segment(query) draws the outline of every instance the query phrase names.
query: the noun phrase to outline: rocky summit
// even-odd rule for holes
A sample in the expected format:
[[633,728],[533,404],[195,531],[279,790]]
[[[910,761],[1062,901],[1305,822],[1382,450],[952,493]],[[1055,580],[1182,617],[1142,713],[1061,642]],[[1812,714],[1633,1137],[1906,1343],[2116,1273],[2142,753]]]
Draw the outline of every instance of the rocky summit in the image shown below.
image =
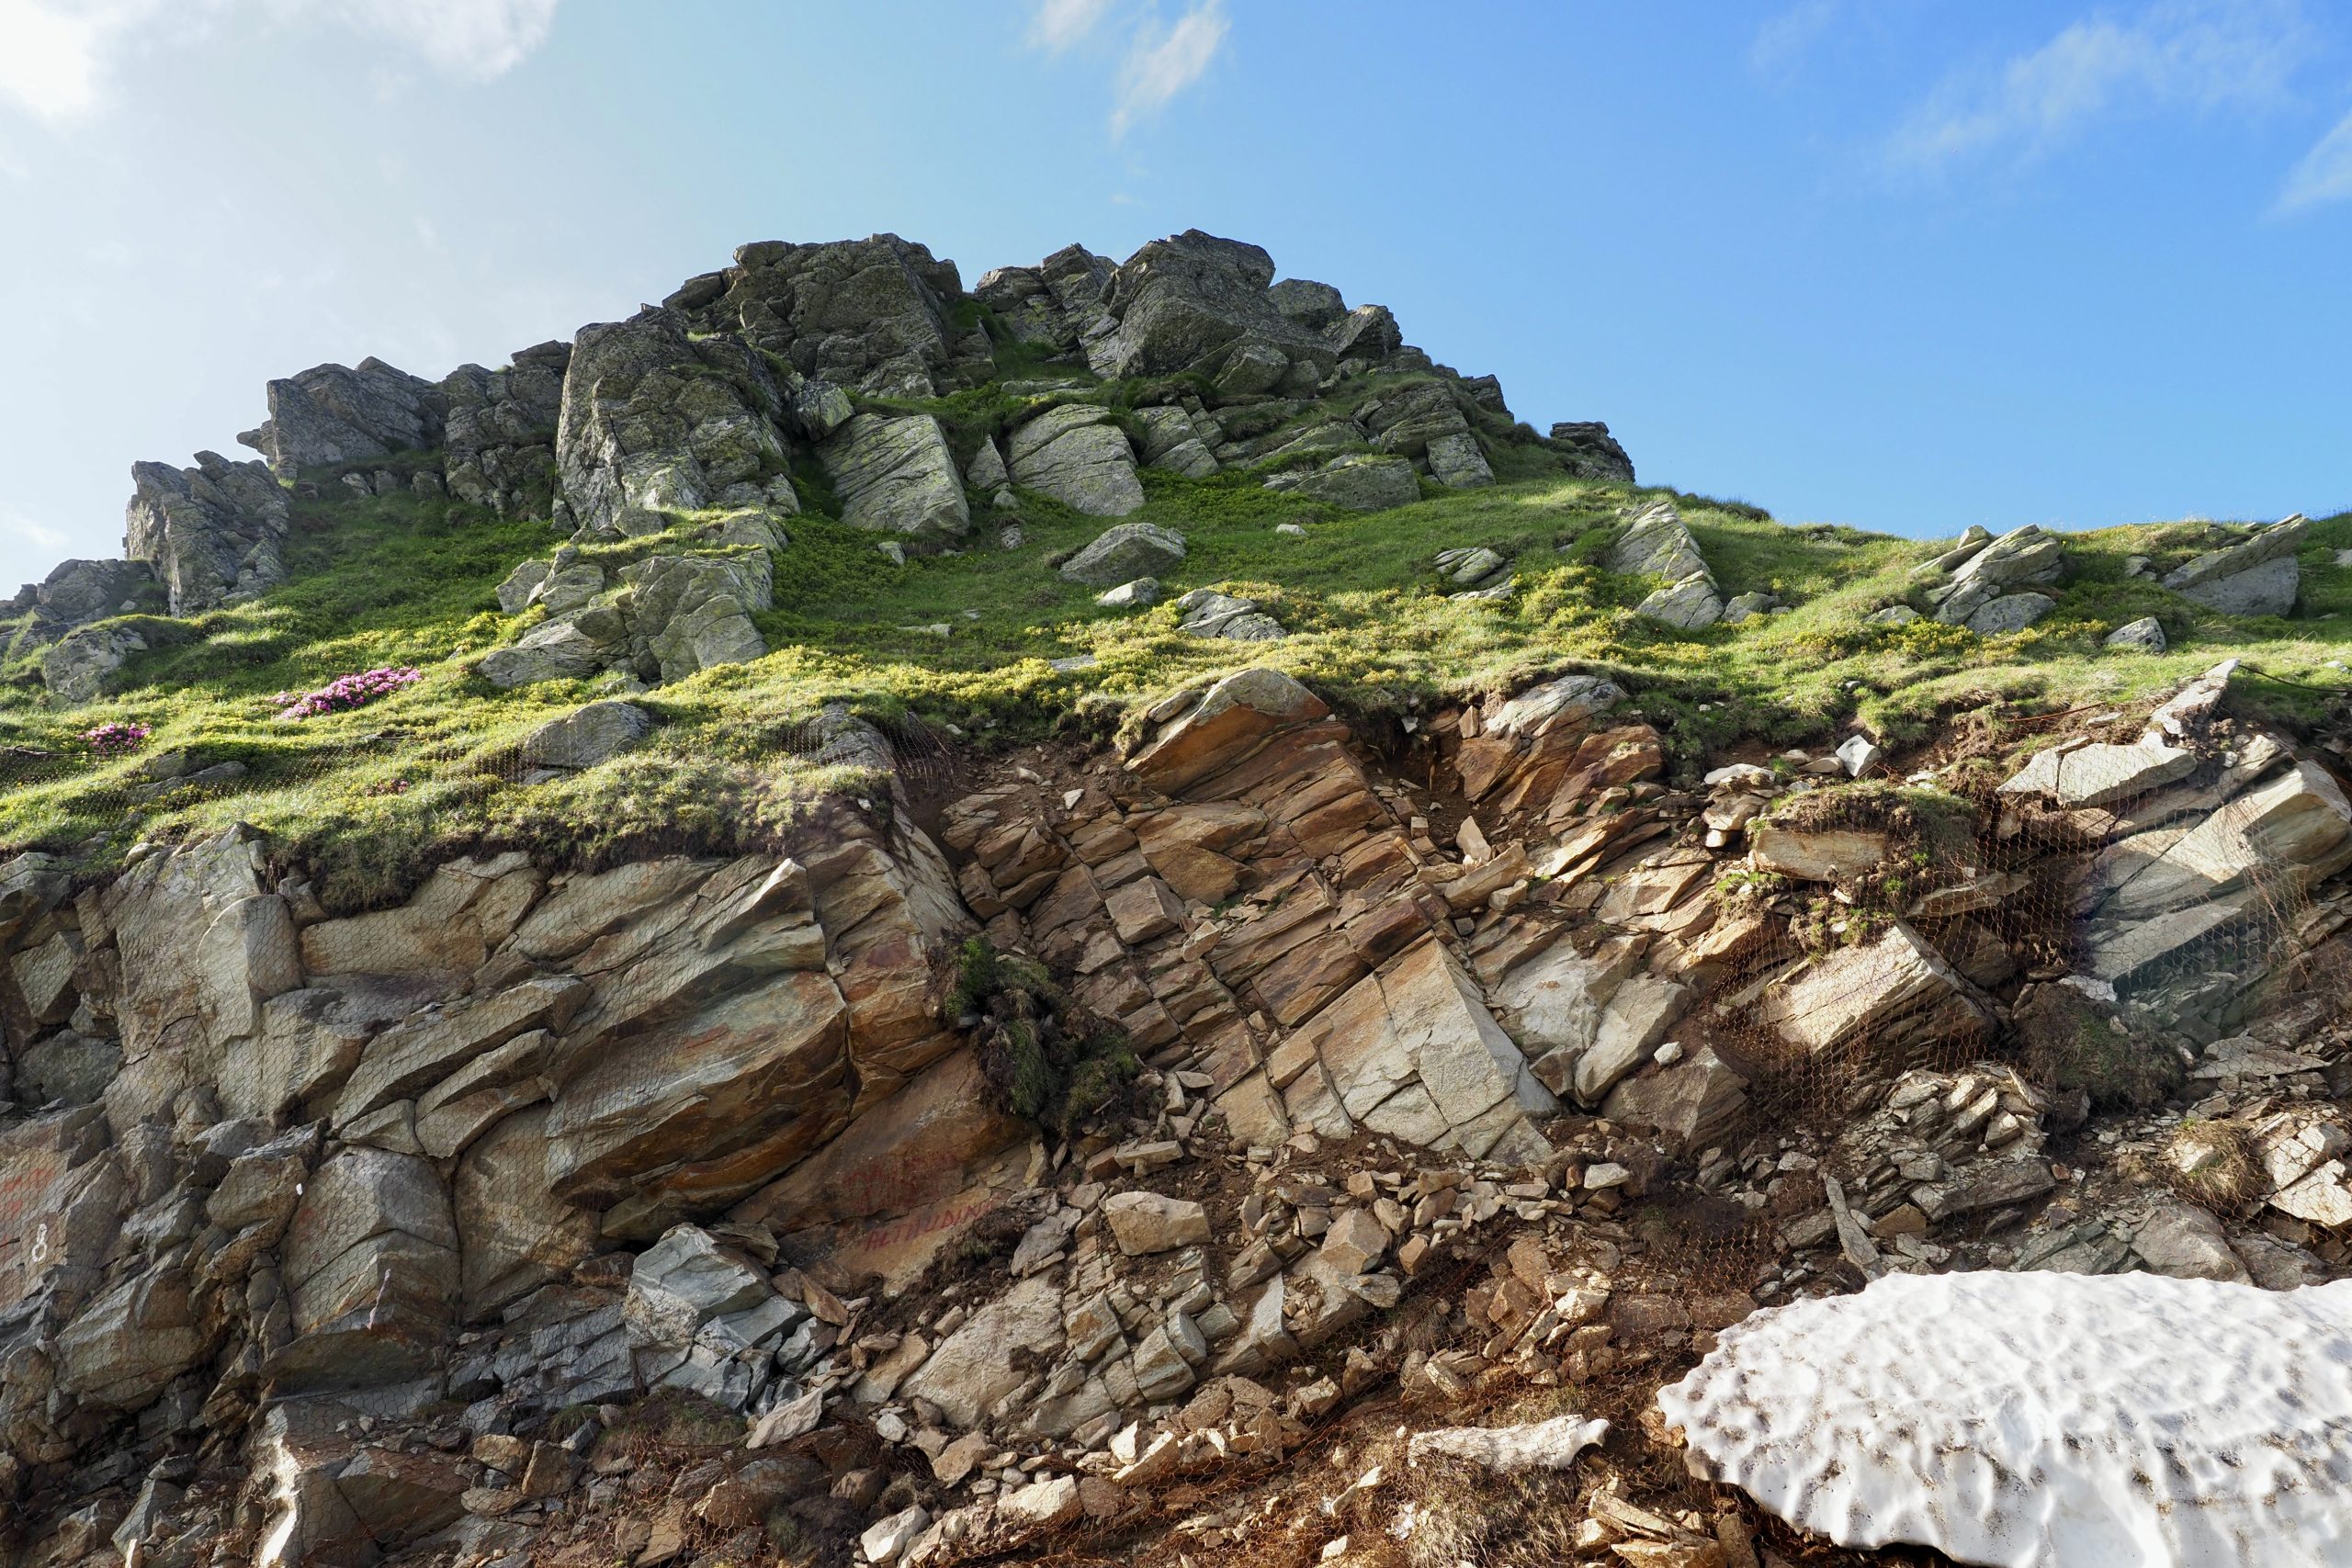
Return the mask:
[[65,561],[0,610],[0,1567],[1054,1563],[1650,1564],[2123,1562],[2136,1541],[2201,1564],[2343,1562],[2340,1384],[2352,1256],[2351,516],[1905,540],[1637,481],[1605,423],[1519,420],[1499,386],[1409,346],[1396,315],[1197,230],[1114,260],[1075,245],[976,278],[907,240],[752,243],[629,317],[430,379],[367,357],[270,381],[247,458],[135,463],[122,559]]

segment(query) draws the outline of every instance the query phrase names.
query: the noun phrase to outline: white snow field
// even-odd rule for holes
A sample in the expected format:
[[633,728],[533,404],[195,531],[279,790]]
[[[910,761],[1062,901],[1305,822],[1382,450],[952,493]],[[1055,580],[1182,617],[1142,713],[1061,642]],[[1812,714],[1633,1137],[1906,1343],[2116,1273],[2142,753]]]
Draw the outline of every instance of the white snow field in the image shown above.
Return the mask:
[[1683,1428],[1695,1473],[1736,1485],[1781,1519],[1849,1547],[1927,1544],[1964,1563],[2025,1568],[2293,1568],[2352,1564],[2352,1280],[2276,1292],[2245,1285],[2145,1275],[1969,1272],[1936,1276],[1888,1275],[1856,1295],[1809,1300],[1757,1313],[1720,1336],[1716,1350],[1657,1398],[1668,1421]]

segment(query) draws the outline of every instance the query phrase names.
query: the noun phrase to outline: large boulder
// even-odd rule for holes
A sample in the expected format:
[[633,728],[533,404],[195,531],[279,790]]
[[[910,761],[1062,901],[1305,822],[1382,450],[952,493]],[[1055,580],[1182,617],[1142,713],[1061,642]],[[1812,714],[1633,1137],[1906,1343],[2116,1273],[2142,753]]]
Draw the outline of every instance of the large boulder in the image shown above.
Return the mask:
[[149,648],[144,636],[131,626],[102,625],[79,627],[42,651],[40,668],[43,685],[60,703],[77,704],[89,701],[105,692],[110,677],[133,654]]
[[288,521],[288,496],[267,467],[257,461],[232,463],[215,453],[200,452],[190,469],[144,462],[133,465],[134,493],[126,513],[126,553],[131,559],[146,562],[165,591],[171,614],[183,616],[212,608],[232,598],[248,596],[285,580],[283,549]]
[[786,513],[797,510],[785,469],[789,466],[777,422],[787,395],[762,358],[733,336],[695,339],[679,312],[650,308],[622,322],[581,328],[567,367],[554,448],[564,498],[579,528],[642,536],[670,526],[673,514],[720,506],[758,505]]
[[755,660],[767,653],[766,641],[751,617],[772,607],[773,562],[767,550],[752,549],[708,555],[655,555],[624,569],[623,577],[634,589],[630,610],[632,644],[641,650],[638,662],[665,681],[674,681],[713,666]]
[[1107,589],[1145,577],[1165,578],[1184,560],[1188,549],[1182,534],[1148,522],[1116,525],[1095,538],[1059,568],[1063,578],[1097,589]]
[[1066,404],[1048,410],[1012,431],[1008,440],[1008,460],[1012,482],[1042,492],[1091,515],[1123,515],[1144,504],[1144,493],[1136,474],[1134,448],[1107,409],[1090,404]]
[[533,628],[510,647],[491,651],[477,663],[478,671],[495,685],[508,689],[556,680],[582,679],[601,670],[614,650],[572,621],[549,621]]
[[2166,574],[2162,584],[2219,613],[2244,615],[2285,615],[2292,610],[2300,591],[2300,569],[2295,556],[2308,534],[2309,522],[2299,513],[2261,530],[2245,542],[2204,554]]
[[705,327],[739,333],[755,347],[787,362],[801,375],[871,394],[920,398],[986,378],[993,365],[985,333],[950,324],[962,290],[955,263],[933,258],[927,248],[888,233],[861,240],[799,244],[763,241],[738,248],[733,267],[690,282],[668,301]]
[[541,726],[524,739],[522,758],[527,766],[570,769],[590,768],[635,746],[652,731],[652,718],[641,707],[620,700],[608,700],[590,704]]
[[555,479],[555,439],[561,414],[564,383],[572,351],[569,344],[553,341],[517,351],[507,368],[494,371],[471,364],[459,367],[439,384],[446,409],[445,480],[451,494],[509,517],[545,514],[551,503]]
[[1268,480],[1269,489],[1284,490],[1351,512],[1374,512],[1409,504],[1420,499],[1419,478],[1410,461],[1401,457],[1352,454],[1333,458],[1319,468],[1277,476]]
[[440,387],[371,357],[354,367],[326,364],[267,383],[268,420],[258,428],[238,435],[239,444],[262,453],[272,471],[283,479],[293,479],[308,468],[330,468],[403,451],[430,449],[442,445],[446,402]]
[[928,414],[888,415],[868,412],[851,417],[819,450],[842,504],[843,520],[855,526],[893,534],[918,550],[933,550],[952,545],[969,530],[970,517],[964,487],[951,451],[936,419]]

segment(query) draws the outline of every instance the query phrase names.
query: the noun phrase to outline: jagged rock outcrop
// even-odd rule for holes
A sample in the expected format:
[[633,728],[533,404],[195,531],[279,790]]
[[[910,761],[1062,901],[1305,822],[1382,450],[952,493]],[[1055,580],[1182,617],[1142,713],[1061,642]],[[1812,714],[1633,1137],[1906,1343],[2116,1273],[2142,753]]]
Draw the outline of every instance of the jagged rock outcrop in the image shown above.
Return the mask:
[[758,355],[735,337],[692,338],[684,313],[650,308],[626,321],[584,327],[576,337],[565,379],[554,451],[571,518],[580,530],[637,536],[662,531],[677,514],[718,507],[749,507],[789,515],[797,509],[778,417],[787,408],[787,395]]
[[2300,567],[2295,556],[2308,534],[2308,521],[2298,513],[2259,531],[2252,539],[2199,556],[2165,575],[2162,584],[2216,612],[2245,615],[2284,615],[2292,611],[2300,592]]
[[1663,577],[1666,584],[1645,597],[1637,612],[1685,630],[1702,630],[1723,618],[1725,604],[1711,570],[1672,501],[1660,499],[1647,503],[1633,515],[1624,532],[1611,547],[1606,564],[1612,572]]
[[1553,449],[1568,460],[1572,470],[1583,477],[1629,485],[1635,482],[1634,465],[1621,444],[1611,435],[1605,422],[1564,422],[1552,424],[1547,439]]
[[555,447],[571,347],[568,343],[551,342],[517,351],[506,369],[493,371],[476,365],[460,366],[439,383],[445,410],[445,481],[451,495],[511,517],[546,514],[552,502],[556,477]]
[[2066,570],[2064,541],[2030,525],[1996,538],[1981,529],[1972,529],[1958,547],[1922,567],[1919,572],[1931,580],[1927,597],[1936,620],[1964,626],[1986,636],[2022,630],[2037,622],[2055,607],[2055,600],[2033,589],[2056,583]]
[[0,612],[28,615],[15,646],[28,649],[52,643],[76,628],[100,619],[124,614],[161,610],[165,604],[153,571],[143,560],[75,560],[62,561],[40,583],[27,584]]
[[400,452],[437,448],[442,443],[447,405],[442,388],[369,356],[354,367],[331,363],[267,384],[269,417],[261,426],[238,435],[237,443],[262,454],[271,470],[281,479],[293,479],[305,470],[335,467]]
[[171,615],[192,615],[272,586],[285,579],[283,551],[289,513],[288,498],[267,467],[257,461],[232,463],[215,453],[201,452],[190,469],[143,462],[133,465],[134,495],[127,508],[126,553],[130,559],[146,563],[165,592]]
[[1377,365],[1397,351],[1401,341],[1389,312],[1374,305],[1346,312],[1336,289],[1297,279],[1274,287],[1275,265],[1264,249],[1193,231],[1150,243],[1110,274],[1099,298],[1100,316],[1079,327],[1090,367],[1099,375],[1120,378],[1191,371],[1208,376],[1224,396],[1311,392],[1343,360]]
[[1357,410],[1356,418],[1380,451],[1422,460],[1434,479],[1450,489],[1478,488],[1493,484],[1495,479],[1463,405],[1467,399],[1457,389],[1441,380],[1413,381],[1398,390],[1379,395]]
[[1116,267],[1114,263],[1075,243],[1051,254],[1036,266],[999,267],[983,275],[973,289],[973,297],[994,312],[998,324],[1019,342],[1039,345],[1059,355],[1076,354],[1097,323],[1107,319],[1102,300]]
[[738,248],[733,268],[691,280],[665,303],[703,325],[739,333],[756,349],[779,357],[806,377],[874,395],[925,398],[987,378],[994,359],[984,332],[953,327],[954,306],[964,294],[955,264],[934,259],[926,247],[885,233],[864,240],[808,244],[761,242]]

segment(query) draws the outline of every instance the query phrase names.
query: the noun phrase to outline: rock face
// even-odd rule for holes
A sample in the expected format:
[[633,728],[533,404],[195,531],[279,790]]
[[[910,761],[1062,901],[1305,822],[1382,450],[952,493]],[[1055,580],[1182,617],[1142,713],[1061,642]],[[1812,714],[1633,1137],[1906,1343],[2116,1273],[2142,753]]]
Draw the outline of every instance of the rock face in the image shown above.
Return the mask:
[[1148,243],[1109,275],[1099,296],[1099,324],[1086,342],[1087,361],[1099,376],[1119,378],[1194,371],[1212,377],[1221,390],[1240,394],[1310,390],[1341,359],[1379,363],[1400,346],[1393,317],[1378,306],[1346,312],[1334,289],[1298,282],[1274,288],[1275,265],[1264,249],[1193,231]]
[[2284,615],[2292,611],[2300,591],[2300,569],[2295,556],[2308,534],[2308,521],[2298,513],[2260,531],[2250,540],[2200,556],[2165,575],[2162,584],[2207,607],[2223,614],[2245,615]]
[[963,291],[955,264],[934,259],[925,247],[885,233],[865,240],[808,244],[763,242],[739,247],[732,268],[691,281],[664,303],[706,326],[740,333],[752,346],[786,361],[804,377],[875,395],[928,398],[990,374],[994,360],[984,333],[952,328],[948,320]]
[[126,555],[146,564],[164,588],[172,615],[192,615],[272,586],[285,579],[283,550],[288,518],[288,498],[267,468],[259,462],[233,463],[210,452],[198,454],[196,468],[183,469],[154,462],[133,465],[134,495],[127,509]]
[[843,519],[851,525],[899,536],[908,546],[920,550],[934,550],[957,542],[970,527],[969,507],[952,454],[936,420],[928,414],[892,416],[866,413],[847,420],[820,449],[825,466],[842,502]]
[[17,607],[30,614],[17,646],[28,649],[54,642],[80,626],[112,615],[163,609],[165,604],[153,574],[143,560],[67,560],[55,567],[40,583],[28,585],[17,597]]
[[1122,516],[1143,504],[1144,494],[1136,474],[1134,451],[1125,433],[1111,420],[1109,411],[1086,404],[1065,404],[1048,411],[1014,428],[1008,439],[1007,459],[1012,482],[1045,493],[1091,515]]
[[267,384],[269,417],[259,428],[238,435],[238,443],[262,454],[271,470],[282,479],[296,479],[304,469],[329,468],[396,452],[436,448],[442,444],[447,406],[441,388],[371,357],[354,367],[326,364]]
[[676,513],[720,506],[754,506],[787,513],[796,511],[777,417],[787,396],[758,356],[734,338],[692,339],[683,313],[650,309],[623,322],[583,327],[573,346],[566,374],[555,448],[563,496],[579,528],[639,535],[661,531]]
[[475,365],[461,366],[442,380],[439,390],[445,409],[445,481],[451,494],[509,517],[545,514],[552,503],[555,483],[555,446],[571,348],[567,343],[548,343],[517,351],[506,369],[492,371]]

